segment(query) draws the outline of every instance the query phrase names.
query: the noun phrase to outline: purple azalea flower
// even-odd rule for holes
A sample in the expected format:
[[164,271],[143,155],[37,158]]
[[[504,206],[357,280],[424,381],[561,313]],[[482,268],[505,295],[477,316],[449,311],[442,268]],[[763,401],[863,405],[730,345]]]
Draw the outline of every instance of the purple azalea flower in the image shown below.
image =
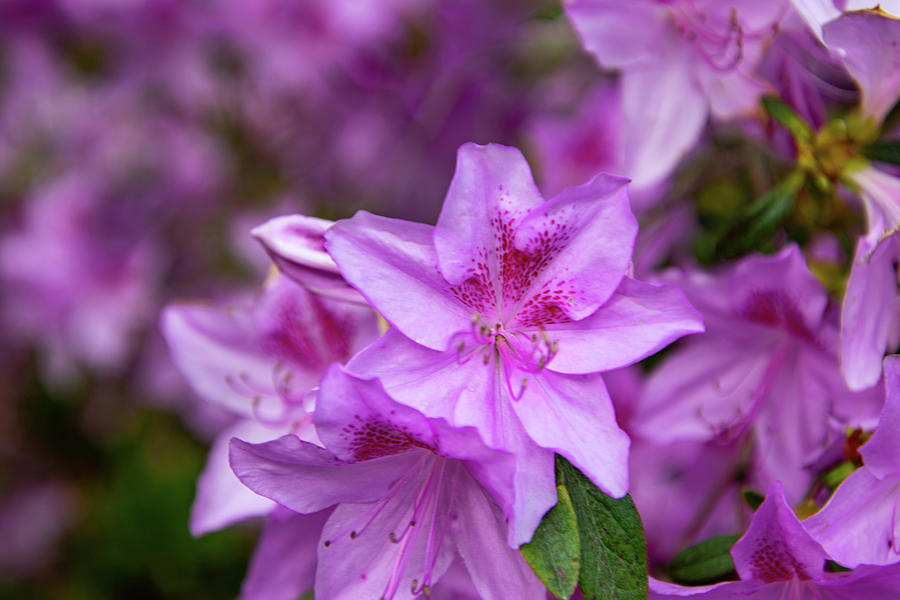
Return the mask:
[[827,311],[827,293],[806,266],[802,253],[794,245],[773,256],[752,256],[716,276],[700,272],[671,276],[667,279],[681,286],[704,316],[708,332],[688,340],[665,360],[649,378],[633,428],[647,439],[662,444],[683,440],[730,442],[752,432],[756,484],[766,488],[775,479],[783,482],[791,502],[798,502],[812,481],[812,473],[805,467],[827,448],[834,434],[831,420],[857,425],[875,424],[882,396],[879,389],[851,393],[840,375],[836,353],[837,329],[833,313]]
[[754,110],[759,97],[765,90],[765,84],[754,73],[765,46],[774,35],[779,21],[788,12],[785,0],[701,0],[571,0],[565,3],[565,9],[586,48],[602,66],[620,70],[622,74],[623,110],[632,132],[626,151],[626,173],[643,175],[635,184],[649,184],[660,180],[672,170],[677,162],[696,142],[710,113],[717,118],[728,119]]
[[777,481],[770,486],[765,500],[756,512],[747,532],[732,548],[731,553],[741,581],[690,588],[651,579],[649,599],[656,599],[688,596],[713,600],[723,600],[737,598],[809,600],[875,598],[894,598],[900,588],[900,565],[885,567],[866,566],[850,572],[830,573],[824,570],[827,555],[824,550],[807,532],[786,501],[782,486]]
[[344,275],[394,327],[374,345],[356,356],[348,368],[360,376],[381,378],[391,395],[401,402],[460,427],[475,426],[490,447],[511,451],[520,461],[515,483],[516,498],[512,534],[519,545],[529,540],[543,513],[555,502],[553,453],[563,454],[607,492],[617,497],[627,493],[627,436],[618,428],[600,372],[632,364],[681,336],[703,329],[694,311],[675,287],[649,285],[626,277],[637,225],[628,207],[625,179],[602,174],[583,186],[567,189],[555,198],[545,202],[534,185],[528,165],[516,148],[466,144],[460,149],[457,169],[436,227],[360,213],[331,227],[326,234],[326,247]]
[[886,394],[885,405],[875,434],[859,451],[865,465],[853,473],[843,482],[823,509],[806,520],[804,524],[808,531],[828,552],[833,559],[847,567],[855,567],[861,564],[875,564],[882,565],[900,562],[900,523],[897,518],[900,507],[900,356],[886,358],[884,367]]
[[227,463],[228,441],[234,437],[256,442],[269,441],[292,431],[308,441],[317,441],[310,421],[311,401],[306,396],[332,362],[346,362],[354,352],[378,336],[376,320],[370,309],[319,298],[281,276],[269,282],[253,305],[226,309],[199,304],[171,304],[162,315],[162,328],[169,345],[173,361],[201,398],[230,410],[239,419],[215,438],[206,467],[200,477],[191,517],[191,529],[195,536],[215,530],[245,518],[267,513],[272,506],[270,502],[250,492],[236,480]]
[[509,548],[504,514],[512,501],[513,456],[487,448],[473,428],[453,428],[442,419],[434,419],[393,401],[378,381],[353,378],[334,365],[321,382],[314,422],[324,448],[290,435],[260,445],[236,440],[232,441],[231,464],[236,474],[249,488],[298,513],[313,513],[335,506],[324,527],[318,550],[315,595],[328,599],[383,598],[410,598],[440,589],[442,577],[457,556],[461,557],[480,598],[543,598],[546,591],[515,548]]

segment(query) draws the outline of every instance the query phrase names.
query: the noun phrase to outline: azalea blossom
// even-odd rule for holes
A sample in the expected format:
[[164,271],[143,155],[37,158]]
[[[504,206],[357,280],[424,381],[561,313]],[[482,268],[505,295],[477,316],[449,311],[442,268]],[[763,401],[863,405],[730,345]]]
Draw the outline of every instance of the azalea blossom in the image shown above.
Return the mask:
[[631,364],[685,334],[702,330],[697,315],[676,288],[648,284],[626,277],[637,225],[629,209],[624,178],[602,174],[583,186],[569,188],[547,202],[539,195],[522,154],[511,147],[466,145],[460,149],[456,172],[436,227],[360,213],[326,231],[326,248],[344,276],[393,327],[347,366],[356,375],[380,378],[394,399],[460,427],[475,426],[490,447],[511,451],[519,462],[515,484],[517,506],[511,531],[518,544],[528,541],[544,512],[554,503],[553,453],[563,454],[612,496],[623,496],[627,490],[627,436],[617,427],[600,372]]
[[232,412],[237,420],[217,436],[211,449],[207,465],[200,477],[191,517],[191,529],[195,536],[215,530],[245,518],[269,513],[272,503],[246,489],[232,474],[227,462],[228,442],[232,437],[258,442],[275,439],[291,431],[310,441],[317,439],[309,417],[314,405],[306,393],[317,385],[319,378],[333,362],[345,362],[356,351],[377,336],[377,325],[372,310],[316,297],[285,277],[277,276],[267,284],[258,298],[250,305],[223,308],[197,303],[170,304],[162,315],[162,327],[176,365],[200,397]]
[[717,0],[567,0],[564,7],[585,48],[601,65],[621,72],[623,110],[630,135],[625,152],[625,173],[642,177],[634,182],[640,185],[655,183],[667,176],[685,153],[695,144],[710,114],[719,119],[729,119],[755,109],[758,98],[766,91],[766,83],[754,73],[766,46],[776,32],[778,22],[787,14],[788,4],[783,0],[735,0],[728,2]]
[[330,599],[383,598],[387,600],[431,595],[432,589],[440,590],[443,576],[459,555],[481,599],[545,598],[545,589],[516,549],[508,547],[505,514],[511,502],[513,456],[487,448],[473,428],[452,428],[442,419],[430,418],[391,399],[378,381],[352,378],[335,365],[322,380],[313,421],[324,447],[306,442],[291,434],[261,445],[232,440],[231,463],[237,476],[251,489],[298,513],[315,513],[335,506],[324,527],[319,545],[315,596]]
[[807,267],[798,247],[789,246],[775,256],[752,256],[717,274],[696,271],[669,274],[666,279],[681,286],[706,319],[707,333],[689,339],[665,359],[648,380],[633,427],[640,435],[659,444],[680,441],[717,441],[729,444],[739,439],[752,444],[754,484],[765,487],[777,479],[783,483],[790,501],[799,502],[815,475],[808,467],[830,444],[834,436],[832,419],[845,425],[874,426],[882,398],[880,389],[852,393],[840,375],[835,347],[838,332],[833,312],[828,311],[828,295]]
[[866,566],[849,572],[833,573],[825,571],[826,552],[806,531],[786,500],[780,483],[776,482],[769,487],[765,500],[757,510],[746,534],[730,549],[740,581],[689,588],[651,579],[649,598],[654,599],[688,596],[712,600],[724,600],[733,598],[803,600],[875,598],[894,598],[900,585],[900,565],[885,567]]

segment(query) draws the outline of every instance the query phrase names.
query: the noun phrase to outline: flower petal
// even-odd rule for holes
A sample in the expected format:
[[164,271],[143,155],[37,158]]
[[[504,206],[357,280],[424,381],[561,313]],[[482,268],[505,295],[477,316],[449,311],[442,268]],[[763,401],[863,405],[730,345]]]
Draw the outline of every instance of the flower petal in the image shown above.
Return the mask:
[[[471,311],[454,298],[437,267],[437,258],[432,240],[433,227],[421,224],[376,216],[361,210],[351,219],[337,222],[326,234],[326,248],[339,266],[344,277],[361,292],[376,310],[407,335],[419,343],[434,349],[445,349],[452,335],[471,326]],[[422,307],[428,307],[428,318],[422,318]]]
[[499,253],[503,234],[510,238],[518,221],[544,201],[534,182],[530,167],[519,149],[496,144],[480,145],[468,143],[459,148],[456,169],[434,232],[434,244],[443,276],[451,285],[458,285],[476,274],[481,274],[487,284],[498,284],[501,273]]
[[656,2],[648,0],[634,0],[624,3],[613,0],[572,0],[564,3],[565,10],[581,40],[583,46],[602,65],[609,68],[620,68],[659,59],[660,41],[668,31],[669,23],[665,9]]
[[703,331],[702,317],[696,312],[679,289],[668,285],[659,286],[625,278],[610,300],[586,319],[572,323],[563,323],[543,326],[551,340],[558,340],[558,352],[548,365],[549,369],[562,373],[589,373],[606,371],[629,365],[659,350],[682,336]]
[[628,449],[631,441],[616,423],[612,405],[600,375],[565,375],[549,372],[544,372],[529,378],[521,398],[513,403],[513,407],[529,436],[539,445],[567,458],[605,492],[614,497],[623,497],[628,491]]
[[733,546],[731,552],[736,569],[742,580],[754,580],[768,583],[789,580],[794,578],[819,580],[823,577],[826,554],[824,550],[805,530],[785,499],[783,488],[778,481],[769,487],[765,500],[756,511],[747,531]]
[[485,494],[481,487],[471,478],[461,474],[457,481],[455,506],[461,517],[452,522],[451,533],[480,598],[487,600],[500,600],[508,598],[542,600],[547,597],[546,590],[516,548],[510,548],[507,544],[507,529],[503,513]]
[[[515,319],[520,322],[543,323],[555,321],[553,313],[560,311],[572,319],[582,319],[591,314],[612,295],[629,268],[637,230],[637,222],[630,209],[626,188],[628,179],[601,173],[584,185],[567,188],[556,197],[530,212],[521,222],[515,234],[515,246],[533,259],[537,258],[542,269],[531,278],[529,289],[524,294]],[[541,319],[542,310],[549,310],[550,314]]]
[[889,564],[900,562],[900,531],[897,526],[897,512],[900,507],[900,480],[895,476],[885,479],[878,479],[869,468],[863,467],[854,472],[840,485],[824,508],[804,521],[804,526],[813,538],[825,548],[831,558],[843,566],[854,568],[862,564]]
[[860,448],[864,463],[875,476],[880,478],[900,476],[900,356],[889,356],[884,361],[884,372],[886,399],[875,433],[869,441]]
[[280,271],[315,294],[357,304],[366,304],[364,298],[344,280],[335,262],[325,250],[324,243],[324,233],[333,225],[332,221],[301,215],[286,215],[272,219],[253,229],[251,233],[262,245]]
[[[446,484],[436,491],[436,496],[421,501],[439,503],[435,509],[425,511],[412,526],[408,526],[427,472],[420,472],[419,476],[401,485],[386,502],[374,504],[343,504],[337,507],[325,526],[319,546],[315,590],[315,597],[339,600],[392,597],[398,599],[413,600],[412,584],[435,584],[452,563],[455,553],[455,546],[449,536],[443,538],[442,543],[434,544],[436,556],[433,568],[429,569],[430,581],[425,580],[426,547],[432,534],[438,536],[451,518],[448,491],[453,488]],[[460,462],[439,458],[435,461],[445,461],[446,477],[455,477],[455,471],[463,468]],[[398,578],[395,597],[385,593],[393,574]],[[467,519],[469,515],[453,510],[459,519]],[[401,538],[398,544],[392,541],[392,537]]]
[[331,511],[327,510],[307,515],[299,514],[278,506],[269,516],[261,532],[241,590],[241,600],[295,600],[304,593],[312,589],[316,567],[316,555],[322,530]]
[[863,113],[880,122],[896,102],[900,91],[900,21],[893,18],[887,18],[872,10],[846,14],[823,26],[823,37],[827,46],[837,49],[842,53],[844,64],[859,84],[863,94]]
[[858,241],[856,253],[847,284],[841,315],[841,369],[850,389],[861,390],[875,385],[881,377],[883,357],[888,346],[891,328],[889,323],[898,319],[896,300],[898,292],[897,278],[893,264],[897,257],[896,240],[886,240],[873,248],[865,237]]
[[294,435],[286,435],[276,440],[260,444],[251,444],[233,438],[230,447],[230,463],[237,477],[250,489],[296,512],[305,513],[316,512],[340,503],[353,502],[371,502],[383,497],[391,486],[416,459],[415,453],[408,453],[376,459],[360,463],[344,463],[323,448],[302,441]]
[[553,453],[540,447],[529,438],[509,403],[506,384],[499,382],[495,367],[483,363],[480,353],[462,362],[455,351],[439,352],[415,344],[396,331],[389,330],[384,336],[354,358],[347,366],[348,372],[361,377],[380,379],[388,393],[399,402],[420,410],[429,417],[445,419],[452,427],[475,427],[487,447],[512,453],[516,457],[513,489],[514,501],[510,518],[510,544],[517,546],[530,540],[543,515],[556,501],[556,494]]
[[[172,358],[179,370],[187,379],[194,391],[205,400],[219,404],[244,417],[254,417],[252,389],[271,387],[274,361],[255,344],[254,323],[248,311],[226,312],[214,307],[197,304],[169,305],[162,313],[161,328],[169,346]],[[259,413],[274,414],[281,412],[281,401],[276,397],[262,396],[256,408]],[[243,384],[247,384],[248,391],[243,391]]]
[[230,439],[237,437],[254,442],[264,442],[280,436],[282,432],[277,432],[253,420],[242,419],[216,436],[209,453],[206,465],[197,482],[197,492],[191,509],[190,528],[192,535],[199,536],[228,526],[243,519],[267,514],[274,505],[272,501],[255,493],[242,484],[231,469],[228,459]]

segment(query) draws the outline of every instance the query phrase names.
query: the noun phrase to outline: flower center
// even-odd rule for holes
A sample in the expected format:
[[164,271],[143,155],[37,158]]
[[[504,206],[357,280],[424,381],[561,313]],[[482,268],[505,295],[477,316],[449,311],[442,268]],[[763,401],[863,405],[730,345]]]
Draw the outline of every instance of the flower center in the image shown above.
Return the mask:
[[527,387],[528,377],[522,377],[516,386],[513,381],[512,369],[529,374],[539,373],[549,364],[558,352],[558,340],[551,340],[544,328],[539,328],[537,332],[527,332],[520,329],[506,329],[501,321],[491,325],[484,321],[479,313],[473,315],[471,331],[457,334],[451,344],[455,343],[459,363],[464,364],[478,355],[486,366],[493,361],[501,371],[511,398],[518,401]]

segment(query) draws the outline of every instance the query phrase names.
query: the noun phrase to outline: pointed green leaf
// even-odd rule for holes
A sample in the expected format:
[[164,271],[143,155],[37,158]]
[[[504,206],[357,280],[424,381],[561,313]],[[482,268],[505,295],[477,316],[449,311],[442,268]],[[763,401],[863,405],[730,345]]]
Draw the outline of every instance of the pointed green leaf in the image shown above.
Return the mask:
[[872,143],[864,147],[862,150],[863,155],[871,160],[894,164],[900,164],[900,140],[885,140]]
[[808,148],[812,146],[815,137],[815,133],[811,125],[807,122],[787,104],[780,98],[776,96],[766,96],[762,98],[763,106],[767,113],[789,130],[794,138],[798,146]]
[[765,496],[757,491],[749,488],[743,488],[741,491],[742,496],[747,505],[755,511],[762,503],[765,499]]
[[543,518],[534,535],[531,542],[522,546],[520,552],[539,578],[553,595],[562,600],[569,600],[577,585],[580,563],[580,547],[576,516],[569,494],[563,485],[557,485],[558,502]]
[[803,185],[805,178],[802,172],[796,171],[769,192],[746,207],[736,224],[721,239],[720,249],[726,257],[736,257],[755,250],[768,241],[792,208],[796,195]]
[[729,550],[740,537],[739,535],[726,535],[711,538],[699,543],[684,550],[674,557],[667,567],[667,571],[675,582],[685,585],[703,585],[720,581],[730,578],[736,578],[735,568]]
[[575,467],[564,458],[557,456],[557,481],[567,489],[575,512],[581,544],[581,565],[579,581],[585,600],[642,600],[648,597],[646,541],[640,517],[629,495],[619,499],[613,499],[601,491]]

